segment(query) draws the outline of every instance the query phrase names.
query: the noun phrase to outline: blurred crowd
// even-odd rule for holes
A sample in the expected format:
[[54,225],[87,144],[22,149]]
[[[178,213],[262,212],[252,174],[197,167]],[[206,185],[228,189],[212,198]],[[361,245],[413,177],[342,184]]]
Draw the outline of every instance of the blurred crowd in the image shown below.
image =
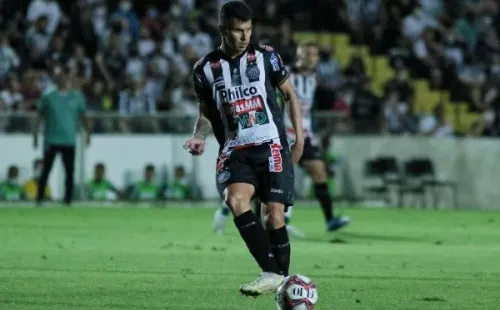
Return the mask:
[[[92,126],[95,132],[141,132],[188,131],[197,112],[189,73],[195,62],[219,44],[217,9],[226,0],[111,1],[95,0],[58,1],[54,0],[8,0],[0,2],[0,112],[34,112],[39,96],[52,88],[51,69],[60,64],[71,72],[76,85],[83,90],[87,98],[88,110],[92,113],[113,112],[121,118],[96,118]],[[496,0],[248,0],[255,11],[254,41],[272,44],[286,63],[292,64],[296,45],[293,39],[293,31],[307,31],[349,33],[352,43],[368,45],[372,54],[389,55],[397,76],[385,85],[384,97],[377,96],[370,91],[370,82],[363,59],[355,56],[347,67],[342,68],[336,59],[334,46],[322,46],[318,72],[321,82],[317,95],[317,109],[337,112],[346,117],[329,130],[338,132],[410,134],[454,136],[453,127],[445,121],[441,104],[431,115],[415,115],[413,111],[413,87],[408,77],[428,78],[433,89],[451,90],[452,101],[468,101],[472,109],[485,114],[474,127],[471,134],[495,136],[500,132],[498,80],[500,73],[500,42],[498,36],[499,24],[494,22],[499,12]],[[15,132],[30,129],[26,121],[13,117],[0,117],[0,131]],[[173,118],[150,118],[164,111],[172,112]]]

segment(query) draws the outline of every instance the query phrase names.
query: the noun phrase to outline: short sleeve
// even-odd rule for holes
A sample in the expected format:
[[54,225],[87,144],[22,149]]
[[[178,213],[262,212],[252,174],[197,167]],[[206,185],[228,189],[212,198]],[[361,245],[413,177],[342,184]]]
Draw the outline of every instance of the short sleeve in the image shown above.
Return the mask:
[[195,98],[198,103],[206,103],[211,100],[211,89],[208,84],[206,77],[203,71],[203,67],[199,61],[194,67],[192,75],[195,95]]
[[278,87],[286,81],[289,75],[287,68],[286,68],[280,55],[270,47],[266,47],[266,51],[264,54],[265,65],[269,75],[271,83],[274,87]]

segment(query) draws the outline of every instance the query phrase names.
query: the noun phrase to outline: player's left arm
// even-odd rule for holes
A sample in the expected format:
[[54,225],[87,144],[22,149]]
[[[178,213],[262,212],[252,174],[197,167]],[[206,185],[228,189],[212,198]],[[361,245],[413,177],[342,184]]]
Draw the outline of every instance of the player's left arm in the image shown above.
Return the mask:
[[301,145],[305,144],[304,143],[302,116],[301,105],[290,82],[291,81],[287,78],[282,84],[278,86],[278,87],[282,94],[284,99],[285,103],[290,105],[290,118],[295,131],[296,137],[295,143]]
[[290,104],[290,118],[296,134],[296,139],[295,144],[303,146],[304,142],[301,106],[289,79],[289,74],[279,54],[271,48],[267,46],[266,63],[271,81],[272,84],[279,89],[282,94],[285,104]]

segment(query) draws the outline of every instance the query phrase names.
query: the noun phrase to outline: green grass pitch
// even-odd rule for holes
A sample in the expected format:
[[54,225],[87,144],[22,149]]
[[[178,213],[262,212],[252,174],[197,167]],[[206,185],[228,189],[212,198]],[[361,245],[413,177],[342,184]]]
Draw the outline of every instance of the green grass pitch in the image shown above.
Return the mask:
[[[231,309],[275,309],[273,296],[263,296],[256,299],[243,297],[238,292],[239,284],[254,280],[259,271],[230,221],[226,236],[217,236],[212,233],[211,226],[214,209],[204,208],[41,208],[0,208],[0,309]],[[293,239],[291,273],[300,273],[311,277],[317,284],[320,298],[316,309],[332,310],[337,309],[500,309],[500,213],[491,212],[370,209],[345,209],[344,213],[353,217],[353,224],[341,233],[331,234],[325,233],[320,210],[316,208],[299,208],[294,209],[293,223],[309,235],[303,240]]]

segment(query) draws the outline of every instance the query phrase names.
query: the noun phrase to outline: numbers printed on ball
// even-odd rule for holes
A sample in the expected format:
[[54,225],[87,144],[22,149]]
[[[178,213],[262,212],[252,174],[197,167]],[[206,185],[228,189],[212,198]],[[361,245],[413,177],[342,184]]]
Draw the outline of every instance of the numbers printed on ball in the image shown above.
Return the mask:
[[287,277],[277,291],[276,296],[277,310],[309,310],[313,309],[318,300],[318,293],[315,284],[308,277],[301,275],[294,275]]

